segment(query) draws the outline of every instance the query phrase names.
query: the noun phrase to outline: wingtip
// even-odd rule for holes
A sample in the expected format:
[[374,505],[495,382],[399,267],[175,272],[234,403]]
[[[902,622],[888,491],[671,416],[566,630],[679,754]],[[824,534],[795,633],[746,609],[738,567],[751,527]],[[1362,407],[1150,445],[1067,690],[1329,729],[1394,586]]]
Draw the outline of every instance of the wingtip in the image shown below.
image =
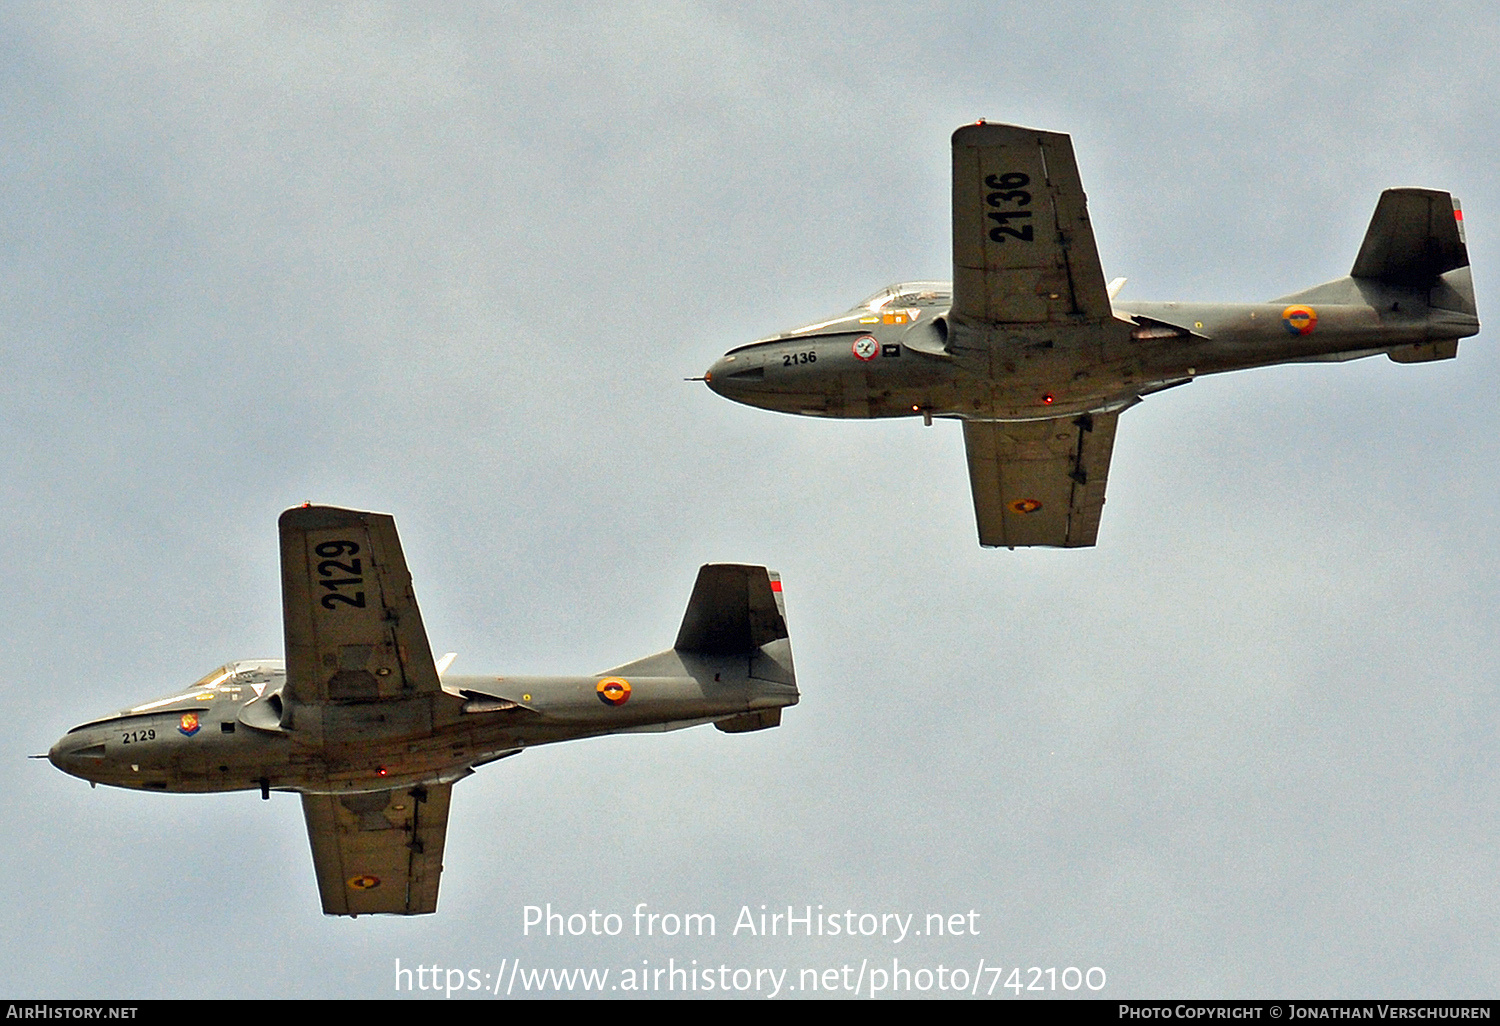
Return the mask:
[[278,519],[279,527],[305,530],[351,526],[367,522],[371,517],[384,517],[390,514],[323,505],[302,504],[284,510]]

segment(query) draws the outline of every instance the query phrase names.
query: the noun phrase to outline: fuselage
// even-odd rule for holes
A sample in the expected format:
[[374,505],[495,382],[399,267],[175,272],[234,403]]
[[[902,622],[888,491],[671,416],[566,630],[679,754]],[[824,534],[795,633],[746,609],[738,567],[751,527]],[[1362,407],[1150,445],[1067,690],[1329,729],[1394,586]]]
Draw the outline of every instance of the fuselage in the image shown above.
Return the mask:
[[726,398],[765,409],[813,416],[855,418],[914,416],[993,420],[1026,420],[1124,408],[1145,394],[1204,375],[1280,363],[1345,359],[1391,351],[1394,359],[1435,359],[1421,350],[1477,333],[1478,321],[1471,313],[1412,303],[1406,289],[1383,294],[1379,284],[1344,280],[1264,304],[1138,302],[1113,304],[1114,321],[1103,324],[964,325],[950,318],[951,286],[939,281],[893,285],[844,314],[729,350],[704,376],[710,388]]
[[325,703],[301,708],[287,704],[282,660],[247,660],[229,663],[180,691],[74,727],[50,749],[49,760],[61,770],[98,784],[172,792],[208,792],[275,789],[314,793],[375,791],[413,784],[453,782],[480,765],[536,745],[624,731],[672,729],[797,703],[796,687],[727,672],[691,675],[691,654],[664,652],[644,674],[629,672],[577,677],[443,676],[441,694],[394,700]]

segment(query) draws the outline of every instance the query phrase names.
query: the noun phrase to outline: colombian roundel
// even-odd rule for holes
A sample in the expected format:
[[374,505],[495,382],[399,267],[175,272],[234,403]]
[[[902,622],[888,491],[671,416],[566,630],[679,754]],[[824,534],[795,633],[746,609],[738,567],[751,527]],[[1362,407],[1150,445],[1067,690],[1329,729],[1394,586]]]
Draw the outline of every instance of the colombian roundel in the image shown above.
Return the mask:
[[372,875],[366,874],[351,878],[346,882],[351,889],[358,890],[368,890],[376,888],[380,886],[380,879]]
[[1042,502],[1033,498],[1024,498],[1013,501],[1009,504],[1009,508],[1014,512],[1022,514],[1029,514],[1038,510],[1042,507]]
[[1282,316],[1284,326],[1290,334],[1303,336],[1311,334],[1316,326],[1317,320],[1317,313],[1309,306],[1292,306],[1285,309]]
[[626,703],[631,695],[631,685],[622,678],[606,678],[599,681],[596,687],[596,693],[604,704],[617,707]]

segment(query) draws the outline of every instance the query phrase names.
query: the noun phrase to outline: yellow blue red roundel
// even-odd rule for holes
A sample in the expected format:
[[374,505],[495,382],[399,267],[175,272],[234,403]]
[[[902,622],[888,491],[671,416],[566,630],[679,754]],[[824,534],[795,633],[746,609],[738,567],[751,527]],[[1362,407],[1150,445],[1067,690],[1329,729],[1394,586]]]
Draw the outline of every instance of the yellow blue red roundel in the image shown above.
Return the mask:
[[604,704],[617,707],[626,703],[631,696],[631,685],[622,678],[606,678],[599,681],[596,687],[596,693]]
[[1282,318],[1285,327],[1290,334],[1306,336],[1312,333],[1317,323],[1317,315],[1314,309],[1307,306],[1297,305],[1288,307],[1283,311]]
[[370,890],[379,887],[381,882],[379,878],[370,874],[365,874],[348,879],[347,883],[350,888],[356,890]]

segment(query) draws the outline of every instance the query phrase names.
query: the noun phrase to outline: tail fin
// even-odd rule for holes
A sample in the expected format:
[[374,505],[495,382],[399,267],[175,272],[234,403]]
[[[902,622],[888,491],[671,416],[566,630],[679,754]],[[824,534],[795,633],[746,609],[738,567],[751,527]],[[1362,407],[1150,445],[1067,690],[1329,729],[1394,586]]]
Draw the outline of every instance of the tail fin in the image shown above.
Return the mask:
[[707,564],[701,568],[672,652],[688,666],[702,666],[705,673],[713,672],[715,681],[743,674],[749,691],[749,711],[715,722],[721,731],[733,733],[761,730],[779,725],[783,706],[797,702],[796,683],[779,575],[763,567],[733,564]]
[[1365,305],[1374,309],[1383,323],[1388,317],[1408,328],[1420,327],[1422,339],[1396,345],[1311,357],[1316,360],[1342,360],[1383,353],[1397,363],[1420,363],[1454,358],[1459,339],[1475,335],[1480,329],[1460,204],[1446,191],[1401,187],[1383,191],[1350,275],[1282,298],[1276,302]]
[[717,656],[753,653],[770,643],[788,638],[779,576],[763,567],[732,564],[707,564],[701,568],[674,647],[678,651]]
[[1460,202],[1445,191],[1404,188],[1383,191],[1350,277],[1400,288],[1425,291],[1430,333],[1428,341],[1390,349],[1387,355],[1394,361],[1408,364],[1455,357],[1459,338],[1475,334],[1479,328]]
[[701,567],[673,649],[614,668],[607,673],[667,676],[686,674],[717,687],[737,682],[748,689],[750,712],[718,722],[719,728],[731,732],[760,729],[779,724],[781,706],[797,703],[796,681],[779,575],[760,566],[733,564],[707,564]]
[[1382,194],[1351,273],[1351,277],[1371,279],[1398,286],[1427,286],[1444,273],[1469,266],[1460,203],[1447,192],[1413,188],[1386,189]]

